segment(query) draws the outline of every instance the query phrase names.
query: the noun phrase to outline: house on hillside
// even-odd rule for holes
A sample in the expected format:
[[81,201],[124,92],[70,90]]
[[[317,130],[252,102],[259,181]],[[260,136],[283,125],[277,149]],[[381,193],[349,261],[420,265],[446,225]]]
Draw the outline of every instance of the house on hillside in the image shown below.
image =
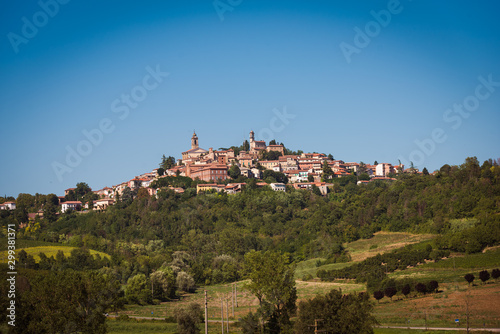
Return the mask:
[[272,190],[276,191],[280,191],[285,192],[286,190],[286,185],[283,183],[271,183],[270,185],[272,189]]
[[68,202],[63,202],[62,205],[61,212],[63,213],[69,210],[77,210],[81,208],[82,207],[82,203],[79,201],[66,201]]
[[0,210],[15,210],[16,208],[16,203],[14,202],[9,201],[2,204],[0,204]]

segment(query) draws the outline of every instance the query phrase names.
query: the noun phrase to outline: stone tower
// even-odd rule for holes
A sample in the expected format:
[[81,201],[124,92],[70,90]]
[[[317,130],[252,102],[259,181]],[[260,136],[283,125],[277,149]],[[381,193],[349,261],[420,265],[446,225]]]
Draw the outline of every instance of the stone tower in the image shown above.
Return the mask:
[[253,129],[250,133],[249,139],[251,140],[249,141],[250,147],[250,151],[253,151],[255,145],[254,140],[255,142],[254,137],[254,132]]
[[191,149],[194,149],[199,147],[198,138],[195,132],[194,132],[192,137],[191,140]]

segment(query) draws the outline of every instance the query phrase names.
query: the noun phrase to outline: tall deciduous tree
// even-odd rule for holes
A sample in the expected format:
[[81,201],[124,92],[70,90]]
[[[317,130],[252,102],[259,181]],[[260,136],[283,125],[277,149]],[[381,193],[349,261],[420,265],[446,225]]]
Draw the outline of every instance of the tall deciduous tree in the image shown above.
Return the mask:
[[373,333],[372,325],[377,323],[371,312],[373,308],[372,304],[369,300],[368,295],[364,293],[345,295],[338,290],[332,290],[324,296],[318,296],[310,300],[301,302],[299,305],[298,318],[295,324],[294,333],[316,333],[316,325],[318,331],[322,332],[343,334],[360,333]]
[[295,267],[290,264],[287,256],[271,251],[264,252],[258,251],[253,251],[245,254],[245,265],[244,270],[250,280],[246,287],[256,296],[259,302],[259,313],[262,318],[262,322],[268,331],[275,332],[280,332],[290,326],[290,316],[294,316],[296,309],[297,291],[296,291],[294,275]]
[[240,168],[236,165],[232,165],[229,169],[228,173],[231,178],[234,179],[238,178],[241,174]]
[[120,285],[118,281],[95,272],[86,273],[80,272],[26,272],[24,277],[19,275],[18,280],[22,277],[26,282],[16,298],[16,326],[12,328],[14,333],[106,333],[105,313],[112,310],[120,304],[119,299]]
[[177,308],[175,312],[175,316],[177,321],[178,329],[179,334],[195,334],[200,332],[198,325],[201,321],[203,316],[202,309],[200,305],[195,303],[190,303],[187,307],[181,308]]
[[325,180],[330,179],[333,175],[334,174],[332,169],[331,168],[328,164],[326,160],[323,163],[322,172],[323,170],[323,179]]
[[167,170],[175,166],[175,157],[169,156],[170,157],[166,157],[165,155],[162,156],[162,160],[159,165],[159,166],[165,170]]

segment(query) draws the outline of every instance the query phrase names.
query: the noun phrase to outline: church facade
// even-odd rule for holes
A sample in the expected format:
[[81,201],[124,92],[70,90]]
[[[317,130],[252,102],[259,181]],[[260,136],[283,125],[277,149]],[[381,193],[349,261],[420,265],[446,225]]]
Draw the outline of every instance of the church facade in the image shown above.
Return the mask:
[[192,137],[191,140],[191,149],[184,152],[182,152],[182,160],[188,160],[194,158],[198,158],[202,155],[204,155],[208,153],[208,151],[204,149],[199,147],[198,137],[197,136],[195,132],[194,132]]

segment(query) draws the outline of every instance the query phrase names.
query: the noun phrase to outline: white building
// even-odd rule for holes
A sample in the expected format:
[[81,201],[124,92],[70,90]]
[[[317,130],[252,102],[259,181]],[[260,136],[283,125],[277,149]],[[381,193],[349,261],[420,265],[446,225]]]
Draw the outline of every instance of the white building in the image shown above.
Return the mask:
[[79,201],[68,201],[62,203],[62,207],[61,212],[63,213],[67,211],[68,210],[76,210],[82,206],[82,203]]
[[392,165],[388,163],[381,163],[376,166],[376,170],[375,172],[376,176],[386,176],[391,173],[394,172],[394,169]]
[[16,205],[15,202],[6,202],[2,204],[0,204],[0,209],[3,210],[14,210],[16,209]]
[[283,183],[271,183],[270,185],[272,189],[272,190],[277,191],[284,191],[282,192],[286,191],[286,185]]

